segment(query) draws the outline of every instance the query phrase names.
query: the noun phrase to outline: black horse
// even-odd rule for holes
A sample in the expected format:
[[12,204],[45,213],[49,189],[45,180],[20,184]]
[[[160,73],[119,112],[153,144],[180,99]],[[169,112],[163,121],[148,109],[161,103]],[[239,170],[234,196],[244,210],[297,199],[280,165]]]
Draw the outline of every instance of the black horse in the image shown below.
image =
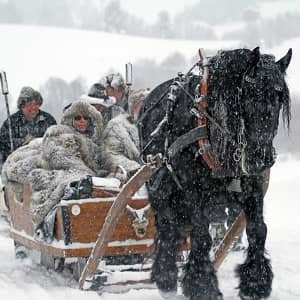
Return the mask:
[[[139,125],[143,155],[162,153],[164,157],[164,165],[153,176],[148,184],[150,201],[156,216],[156,223],[158,235],[156,246],[156,255],[152,270],[152,277],[160,291],[170,294],[176,292],[178,271],[176,264],[176,256],[188,230],[190,235],[191,247],[188,262],[185,267],[182,283],[184,295],[192,300],[218,300],[223,298],[218,286],[218,281],[209,255],[212,243],[209,231],[212,208],[220,202],[230,199],[237,199],[246,216],[248,245],[246,261],[236,269],[239,280],[239,295],[241,299],[257,300],[267,298],[271,292],[273,274],[270,262],[265,253],[265,244],[267,229],[263,216],[263,173],[271,167],[275,160],[275,153],[272,143],[276,134],[281,110],[284,122],[289,129],[290,115],[290,96],[284,77],[292,55],[291,48],[283,58],[276,62],[273,55],[260,54],[258,47],[253,50],[243,49],[220,51],[201,65],[203,72],[196,75],[190,72],[186,75],[180,74],[175,78],[161,84],[152,91],[145,100]],[[207,94],[202,87],[207,84]],[[229,192],[233,185],[235,192]],[[232,194],[241,195],[233,198]]]

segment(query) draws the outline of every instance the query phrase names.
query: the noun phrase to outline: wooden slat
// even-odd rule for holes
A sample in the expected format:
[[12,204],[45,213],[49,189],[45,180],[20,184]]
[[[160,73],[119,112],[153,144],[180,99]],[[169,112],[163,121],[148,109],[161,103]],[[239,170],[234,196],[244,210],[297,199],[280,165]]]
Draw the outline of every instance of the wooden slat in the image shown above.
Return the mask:
[[107,198],[115,196],[119,193],[120,189],[105,189],[97,187],[93,187],[92,197],[95,198]]
[[[38,251],[45,252],[55,257],[85,257],[89,256],[92,250],[92,247],[81,248],[83,245],[79,246],[79,248],[61,248],[58,246],[54,246],[51,244],[42,243],[25,237],[17,232],[11,231],[10,235],[14,240],[19,242],[27,247]],[[133,245],[119,246],[107,247],[105,251],[105,256],[114,255],[122,255],[141,254],[145,254],[153,252],[153,245],[148,246],[145,244],[140,245]],[[55,245],[59,244],[54,244]]]
[[29,183],[25,183],[23,187],[23,199],[20,199],[24,202],[20,202],[18,199],[17,194],[10,189],[8,189],[8,193],[9,205],[10,209],[11,223],[15,229],[19,231],[23,230],[27,235],[33,236],[34,232],[34,226],[29,212],[30,204],[31,192],[31,188]]
[[[69,205],[69,211],[71,227],[72,242],[88,243],[93,242],[97,239],[99,233],[103,225],[108,212],[113,202],[108,201],[106,202],[96,202]],[[131,216],[126,210],[124,214],[120,219],[112,237],[111,241],[115,240],[120,241],[130,239],[139,239],[136,235],[132,226],[132,221]],[[156,233],[154,216],[152,212],[149,215],[149,224],[144,239],[154,238]],[[139,209],[145,207],[148,203],[148,201],[144,199],[140,200],[131,200],[129,204],[132,208]],[[80,214],[76,216],[72,214],[72,205],[78,205],[80,208]]]
[[13,231],[11,231],[10,234],[11,237],[16,241],[28,247],[29,248],[39,251],[45,252],[52,255],[56,257],[65,257],[65,253],[64,249],[53,247],[52,245],[39,242],[25,237]]
[[61,207],[58,207],[57,210],[56,216],[55,233],[55,237],[58,241],[63,240],[64,240],[64,230],[63,223],[62,212]]
[[[107,247],[105,250],[105,256],[120,255],[142,254],[144,254],[153,253],[153,246],[141,245],[130,245],[132,246],[127,246]],[[66,254],[65,253],[66,257],[85,257],[89,256],[92,250],[92,248],[78,248],[76,249],[67,249],[65,250]]]

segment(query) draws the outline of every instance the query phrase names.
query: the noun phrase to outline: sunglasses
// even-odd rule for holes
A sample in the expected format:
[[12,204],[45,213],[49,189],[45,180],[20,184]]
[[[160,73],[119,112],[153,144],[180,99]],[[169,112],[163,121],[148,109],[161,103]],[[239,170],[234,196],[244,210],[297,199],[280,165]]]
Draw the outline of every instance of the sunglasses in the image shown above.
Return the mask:
[[85,116],[78,115],[74,117],[74,120],[77,121],[82,120],[80,119],[88,120],[90,119],[86,116]]

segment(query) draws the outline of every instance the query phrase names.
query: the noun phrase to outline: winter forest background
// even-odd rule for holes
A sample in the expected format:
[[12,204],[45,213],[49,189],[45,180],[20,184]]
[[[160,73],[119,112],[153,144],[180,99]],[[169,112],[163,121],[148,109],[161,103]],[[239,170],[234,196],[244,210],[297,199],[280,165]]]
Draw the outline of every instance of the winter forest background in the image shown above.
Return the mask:
[[[186,41],[198,43],[198,48],[204,44],[200,41],[212,42],[211,47],[206,49],[208,54],[214,54],[220,47],[213,43],[219,40],[221,47],[250,47],[261,46],[262,51],[276,47],[287,44],[283,51],[290,47],[288,41],[300,38],[300,8],[297,0],[280,1],[264,0],[250,0],[246,1],[236,0],[221,1],[217,0],[160,1],[159,7],[154,7],[156,2],[148,1],[143,1],[143,9],[138,9],[138,1],[132,0],[33,0],[0,0],[0,27],[17,25],[50,27],[107,33],[122,37],[126,36],[157,39],[175,41]],[[162,81],[174,76],[179,71],[187,71],[196,60],[197,47],[195,47],[194,56],[189,56],[180,49],[174,47],[163,60],[157,61],[146,55],[137,57],[131,61],[134,68],[134,88],[152,88]],[[34,87],[40,90],[44,98],[43,109],[50,112],[59,120],[61,116],[62,104],[69,99],[74,99],[87,91],[91,83],[87,74],[82,74],[78,69],[78,76],[73,78],[62,77],[52,74]],[[277,148],[279,153],[289,152],[298,158],[300,157],[300,125],[300,118],[295,117],[300,115],[300,93],[291,89],[293,105],[291,130],[289,134],[280,126],[279,134],[276,140]],[[115,68],[113,62],[114,58],[107,58],[112,60],[111,68],[99,70],[95,82],[108,71],[118,71],[124,74],[124,70]],[[87,48],[98,47],[99,43],[107,48],[111,46],[105,39],[85,46]],[[6,117],[4,101],[0,101],[0,124]],[[19,91],[11,91],[10,98],[12,112]],[[0,56],[0,69],[4,69],[5,61]],[[14,74],[8,74],[9,86],[14,79]],[[7,42],[2,35],[0,47],[4,47]],[[17,44],[20,52],[16,51],[17,56],[22,52],[23,44]],[[52,47],[60,48],[62,44],[58,43]],[[26,85],[25,81],[19,85]],[[294,52],[294,57],[298,54]]]

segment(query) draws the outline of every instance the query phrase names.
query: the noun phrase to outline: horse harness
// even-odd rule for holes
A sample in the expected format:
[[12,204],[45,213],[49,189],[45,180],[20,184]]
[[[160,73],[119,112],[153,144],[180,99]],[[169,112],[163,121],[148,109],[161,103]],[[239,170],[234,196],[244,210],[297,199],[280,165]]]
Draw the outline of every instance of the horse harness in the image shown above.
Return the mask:
[[[199,49],[200,60],[197,64],[202,71],[202,77],[201,82],[197,85],[195,96],[191,95],[184,86],[185,77],[182,73],[178,73],[178,76],[169,87],[169,92],[167,96],[167,107],[165,116],[150,135],[151,139],[144,147],[141,152],[141,156],[151,143],[157,134],[163,129],[167,128],[171,123],[174,108],[179,90],[181,90],[192,100],[195,105],[190,111],[197,119],[197,127],[180,136],[170,145],[168,141],[168,133],[165,139],[164,148],[164,154],[163,161],[179,188],[182,189],[179,180],[173,170],[170,162],[175,155],[192,143],[197,142],[198,146],[198,152],[211,170],[217,172],[222,170],[222,166],[217,157],[213,151],[208,135],[208,125],[210,121],[213,124],[231,141],[237,145],[236,149],[233,154],[233,158],[236,163],[241,162],[241,167],[244,174],[248,174],[244,164],[244,150],[247,144],[245,137],[245,128],[243,118],[240,118],[238,128],[237,143],[233,137],[233,134],[223,127],[207,112],[208,104],[207,100],[208,84],[208,69],[209,61],[206,57],[203,49]],[[240,99],[242,96],[242,92],[245,81],[251,82],[252,78],[245,73],[242,79],[241,85],[238,89],[237,101],[240,111]],[[154,105],[160,102],[163,97],[161,97]],[[151,106],[149,110],[153,108]]]

